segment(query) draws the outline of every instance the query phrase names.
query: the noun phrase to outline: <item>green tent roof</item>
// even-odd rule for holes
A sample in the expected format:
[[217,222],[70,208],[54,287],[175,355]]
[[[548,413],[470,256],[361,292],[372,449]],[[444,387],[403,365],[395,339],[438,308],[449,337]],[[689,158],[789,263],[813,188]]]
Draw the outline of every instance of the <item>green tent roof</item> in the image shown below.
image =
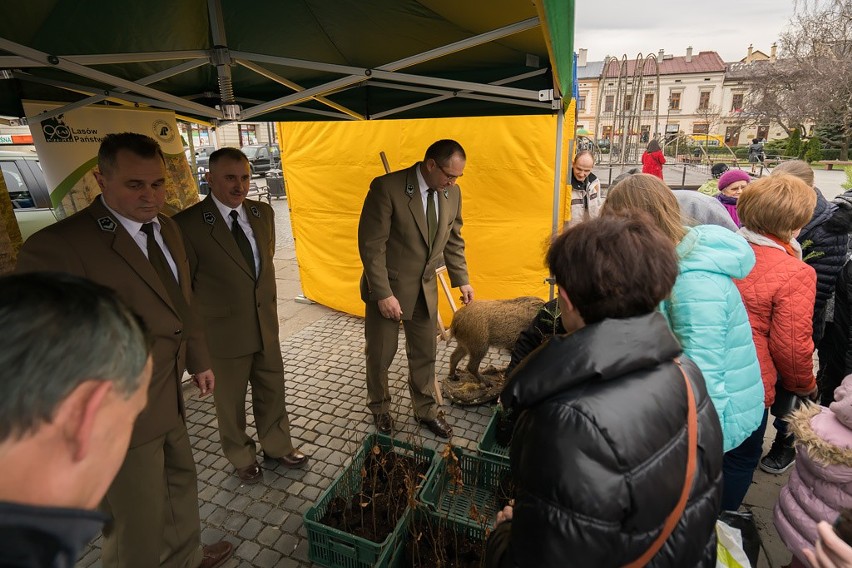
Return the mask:
[[144,2],[31,0],[0,3],[0,116],[24,116],[20,100],[29,99],[90,104],[105,100],[118,104],[139,104],[173,109],[179,113],[213,121],[362,119],[545,113],[554,112],[546,93],[552,89],[570,99],[572,80],[573,0],[257,0],[148,0]]

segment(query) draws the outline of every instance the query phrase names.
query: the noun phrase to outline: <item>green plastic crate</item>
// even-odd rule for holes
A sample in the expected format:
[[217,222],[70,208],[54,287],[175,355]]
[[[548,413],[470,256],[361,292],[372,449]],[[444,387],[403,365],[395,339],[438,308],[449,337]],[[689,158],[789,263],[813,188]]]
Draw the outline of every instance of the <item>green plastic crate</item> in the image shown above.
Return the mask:
[[[483,526],[475,526],[467,523],[463,523],[441,516],[423,507],[419,507],[412,512],[410,522],[395,547],[389,561],[390,568],[409,568],[413,563],[407,548],[415,530],[450,530],[460,536],[465,536],[472,541],[482,542],[482,550],[481,554],[484,562],[486,531]],[[424,526],[417,524],[425,522],[429,523]]]
[[504,461],[508,464],[509,456],[509,447],[503,446],[497,443],[496,438],[497,427],[502,417],[502,411],[496,411],[492,416],[484,433],[482,438],[478,444],[477,449],[480,454],[494,459],[500,461]]
[[458,484],[452,480],[448,468],[448,459],[442,459],[432,474],[426,481],[421,491],[421,502],[439,516],[468,525],[477,526],[481,524],[471,516],[471,506],[475,505],[478,516],[487,518],[487,527],[493,526],[500,501],[507,501],[509,496],[498,496],[498,492],[504,492],[508,487],[501,487],[501,483],[506,484],[511,478],[510,468],[507,460],[503,459],[498,460],[487,456],[467,453],[459,448],[453,448],[454,453],[458,457],[462,483]]
[[338,496],[349,497],[358,491],[362,482],[361,469],[368,453],[376,444],[386,451],[392,448],[395,453],[414,458],[418,464],[427,464],[426,479],[433,474],[438,461],[435,451],[431,449],[415,447],[405,442],[379,434],[370,434],[364,441],[353,460],[320,496],[316,504],[304,514],[303,519],[308,536],[310,561],[328,568],[387,568],[394,550],[400,539],[404,536],[411,515],[410,508],[406,510],[394,529],[382,543],[376,543],[371,541],[326,525],[320,522],[325,515],[331,500]]

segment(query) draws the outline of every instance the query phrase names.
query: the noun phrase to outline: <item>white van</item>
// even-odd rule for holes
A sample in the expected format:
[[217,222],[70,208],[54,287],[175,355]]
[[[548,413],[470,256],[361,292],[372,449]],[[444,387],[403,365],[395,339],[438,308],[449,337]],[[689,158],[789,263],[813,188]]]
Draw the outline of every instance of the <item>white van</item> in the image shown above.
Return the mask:
[[41,229],[57,221],[50,198],[50,193],[43,174],[37,155],[34,151],[0,151],[0,169],[10,196],[15,216],[24,241],[31,235]]

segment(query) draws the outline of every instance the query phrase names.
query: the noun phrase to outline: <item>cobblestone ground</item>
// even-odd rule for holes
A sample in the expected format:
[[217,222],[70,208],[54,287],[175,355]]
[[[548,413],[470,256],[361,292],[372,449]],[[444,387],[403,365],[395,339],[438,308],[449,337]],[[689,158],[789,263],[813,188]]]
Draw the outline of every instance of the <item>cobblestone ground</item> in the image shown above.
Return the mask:
[[[302,516],[341,471],[361,445],[365,436],[375,430],[365,405],[366,391],[363,364],[363,320],[345,314],[333,313],[294,335],[282,344],[288,392],[288,408],[294,442],[312,458],[306,469],[264,468],[264,482],[253,486],[241,485],[220,450],[213,400],[192,398],[187,390],[188,426],[198,471],[198,487],[203,542],[208,544],[224,538],[235,545],[235,555],[223,567],[299,567],[312,566],[308,559],[308,544]],[[444,444],[427,430],[419,427],[411,416],[402,334],[400,351],[390,369],[390,387],[395,406],[393,410],[400,438],[420,438],[425,447],[442,448]],[[491,416],[490,406],[457,407],[444,404],[443,408],[454,429],[456,445],[474,452]],[[447,374],[449,355],[454,346],[439,342],[437,376],[442,377]],[[77,567],[99,567],[100,548],[96,541],[83,556]],[[493,351],[483,364],[506,365],[509,354]],[[250,401],[247,406],[251,434],[254,435]]]

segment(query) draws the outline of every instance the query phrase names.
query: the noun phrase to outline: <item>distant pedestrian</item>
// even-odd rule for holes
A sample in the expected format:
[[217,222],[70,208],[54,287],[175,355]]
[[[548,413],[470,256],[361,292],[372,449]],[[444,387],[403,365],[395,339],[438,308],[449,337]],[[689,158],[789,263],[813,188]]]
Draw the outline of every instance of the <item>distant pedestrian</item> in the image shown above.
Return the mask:
[[698,192],[708,196],[713,197],[718,193],[718,181],[721,176],[730,169],[728,165],[722,162],[714,164],[711,168],[711,174],[712,178],[703,184],[698,188]]
[[658,141],[655,139],[650,141],[645,152],[642,155],[641,160],[643,165],[642,169],[642,173],[653,175],[663,180],[663,170],[662,168],[666,161]]
[[738,169],[726,171],[720,178],[718,184],[719,192],[715,197],[725,208],[733,221],[738,227],[742,226],[737,211],[737,204],[739,196],[744,188],[750,183],[751,177],[745,171]]
[[763,145],[758,138],[754,138],[751,144],[748,148],[748,160],[751,164],[751,173],[755,174],[758,163],[763,166],[765,157]]

